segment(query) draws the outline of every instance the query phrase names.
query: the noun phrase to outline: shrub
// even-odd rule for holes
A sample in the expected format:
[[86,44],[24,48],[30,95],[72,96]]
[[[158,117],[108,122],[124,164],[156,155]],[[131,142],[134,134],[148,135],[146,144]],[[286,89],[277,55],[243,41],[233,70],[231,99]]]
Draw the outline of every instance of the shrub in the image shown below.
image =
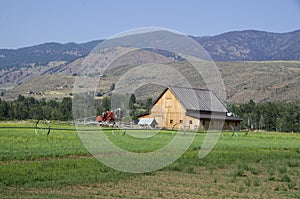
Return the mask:
[[281,179],[282,182],[291,182],[291,179],[290,178],[286,173]]
[[268,180],[271,181],[275,181],[275,177],[273,176],[269,176]]
[[287,172],[287,168],[285,167],[279,167],[278,170],[278,172],[282,174]]
[[186,170],[187,174],[188,173],[196,174],[195,173],[194,167],[188,167]]
[[298,162],[295,160],[291,160],[289,161],[288,162],[288,166],[291,167],[298,167],[299,166],[299,162]]
[[254,167],[250,168],[250,172],[255,175],[258,175],[260,172],[260,170],[256,168],[252,168]]
[[249,187],[251,186],[251,182],[249,178],[248,178],[244,180],[244,184]]
[[244,175],[245,177],[244,172],[242,169],[238,169],[237,171],[236,169],[236,173],[235,171],[234,176],[239,177],[243,177]]
[[258,178],[254,178],[253,181],[253,185],[256,186],[260,186],[260,180]]
[[296,183],[295,182],[292,182],[288,183],[288,188],[291,189],[295,189],[296,185]]

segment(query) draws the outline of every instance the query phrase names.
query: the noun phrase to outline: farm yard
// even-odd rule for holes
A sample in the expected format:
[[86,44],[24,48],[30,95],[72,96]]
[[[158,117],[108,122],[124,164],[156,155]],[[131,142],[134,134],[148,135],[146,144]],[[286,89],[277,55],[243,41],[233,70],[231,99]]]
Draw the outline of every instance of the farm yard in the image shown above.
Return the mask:
[[[16,128],[22,126],[32,127],[34,122],[28,121],[21,123],[0,123],[0,130],[0,198],[299,198],[300,186],[300,133],[251,132],[247,135],[243,132],[238,132],[233,136],[233,132],[223,132],[220,137],[213,151],[201,160],[198,156],[206,132],[198,132],[192,144],[182,157],[169,166],[158,171],[141,174],[133,174],[121,172],[108,167],[96,160],[86,149],[82,143],[74,127],[65,123],[53,123],[51,128],[63,128],[68,130],[52,130],[47,137],[45,131],[36,132],[33,128],[24,129]],[[179,132],[162,131],[149,139],[140,139],[107,130],[106,135],[115,144],[127,150],[135,152],[149,152],[160,148],[172,140],[174,134]],[[4,128],[12,125],[14,128]]]

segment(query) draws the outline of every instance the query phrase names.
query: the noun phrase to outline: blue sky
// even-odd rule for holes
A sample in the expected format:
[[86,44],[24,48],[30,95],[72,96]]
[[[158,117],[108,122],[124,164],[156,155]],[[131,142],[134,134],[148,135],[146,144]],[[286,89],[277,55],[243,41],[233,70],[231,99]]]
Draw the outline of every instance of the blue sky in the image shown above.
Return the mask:
[[148,0],[67,0],[0,0],[0,48],[16,48],[48,42],[75,42],[79,43],[99,39],[104,39],[116,34],[130,29],[146,27],[159,27],[171,29],[181,32],[188,35],[200,36],[209,35],[216,35],[225,32],[235,30],[246,30],[251,29],[268,31],[273,32],[287,32],[300,29],[300,0],[294,0],[187,0],[183,1],[173,0]]

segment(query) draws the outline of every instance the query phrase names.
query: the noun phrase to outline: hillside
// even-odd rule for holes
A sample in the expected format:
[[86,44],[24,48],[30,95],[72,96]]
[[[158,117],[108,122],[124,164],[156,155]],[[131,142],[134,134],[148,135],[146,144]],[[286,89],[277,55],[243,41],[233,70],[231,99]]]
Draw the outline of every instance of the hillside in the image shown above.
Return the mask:
[[200,43],[208,52],[211,56],[213,60],[218,61],[251,61],[274,60],[300,60],[300,30],[292,32],[286,33],[272,33],[260,31],[249,30],[247,31],[239,31],[229,32],[219,35],[211,37],[194,37],[194,39]]
[[81,44],[77,44],[73,42],[64,44],[56,43],[52,42],[18,49],[0,49],[0,70],[4,69],[8,69],[12,67],[17,68],[26,67],[30,67],[31,64],[38,65],[46,65],[52,61],[61,61],[70,62],[80,57],[87,55],[94,47],[98,45],[100,41],[92,41],[85,43]]
[[[251,99],[257,102],[270,101],[300,101],[300,61],[268,61],[260,62],[254,61],[252,62],[218,62],[216,63],[221,73],[226,89],[227,97],[227,101],[233,103],[240,103],[247,102]],[[38,76],[14,88],[5,95],[4,98],[13,98],[20,94],[37,97],[38,98],[59,98],[70,95],[68,94],[72,92],[74,82],[76,77],[64,74],[59,75],[46,75]],[[90,78],[91,85],[98,82],[98,90],[105,92],[109,90],[112,83],[117,83],[119,77],[131,68],[133,66],[123,66],[107,72],[105,77],[79,77],[82,78]],[[149,97],[156,98],[160,93],[162,88],[151,85],[136,91],[136,96],[144,98]],[[194,79],[192,70],[187,67],[182,67],[180,72],[184,74],[193,82],[198,82]],[[179,68],[181,66],[178,64],[173,66]],[[34,93],[29,95],[27,91],[31,91]],[[89,91],[88,85],[84,90]]]
[[247,102],[251,99],[257,102],[268,101],[300,101],[300,61],[264,61],[260,62],[254,61],[249,62],[218,62],[217,65],[221,72],[226,88],[227,97],[230,103],[240,103]]

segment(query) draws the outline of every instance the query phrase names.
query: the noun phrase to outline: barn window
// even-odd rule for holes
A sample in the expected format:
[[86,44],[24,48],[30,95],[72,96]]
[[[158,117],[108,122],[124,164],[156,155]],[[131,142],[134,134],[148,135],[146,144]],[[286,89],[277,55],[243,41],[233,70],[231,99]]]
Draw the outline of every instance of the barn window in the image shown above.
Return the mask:
[[179,123],[183,123],[183,120],[180,120]]
[[173,120],[170,120],[170,124],[174,123],[173,122]]
[[190,119],[189,124],[192,124],[192,120],[191,121]]

